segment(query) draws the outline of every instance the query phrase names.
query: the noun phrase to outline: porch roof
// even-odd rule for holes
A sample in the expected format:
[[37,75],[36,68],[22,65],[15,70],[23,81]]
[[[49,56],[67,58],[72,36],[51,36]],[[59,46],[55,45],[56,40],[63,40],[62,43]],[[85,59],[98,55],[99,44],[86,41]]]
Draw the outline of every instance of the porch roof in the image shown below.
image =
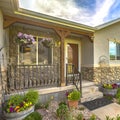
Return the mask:
[[52,17],[44,14],[38,13],[31,11],[20,8],[19,7],[18,0],[0,0],[0,7],[3,13],[4,17],[4,28],[7,27],[12,24],[16,22],[20,22],[25,23],[41,26],[41,25],[45,27],[45,26],[49,28],[56,28],[56,27],[60,29],[63,29],[71,31],[71,32],[81,34],[89,36],[93,36],[94,30],[95,32],[96,28],[89,26],[85,25],[70,21],[62,19],[56,17]]

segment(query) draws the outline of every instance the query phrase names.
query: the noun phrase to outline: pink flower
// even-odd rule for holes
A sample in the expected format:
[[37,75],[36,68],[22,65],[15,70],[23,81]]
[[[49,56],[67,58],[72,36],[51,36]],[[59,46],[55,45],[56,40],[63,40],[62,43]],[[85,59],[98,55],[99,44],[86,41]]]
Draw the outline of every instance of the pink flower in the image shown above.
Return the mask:
[[23,35],[23,33],[19,32],[17,35],[18,38],[22,39]]

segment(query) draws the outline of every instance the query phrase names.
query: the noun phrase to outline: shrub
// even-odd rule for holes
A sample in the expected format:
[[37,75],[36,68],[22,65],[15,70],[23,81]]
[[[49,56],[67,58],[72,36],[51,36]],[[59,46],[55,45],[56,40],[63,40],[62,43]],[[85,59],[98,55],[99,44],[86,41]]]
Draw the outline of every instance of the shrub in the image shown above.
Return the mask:
[[110,118],[109,116],[106,116],[106,120],[114,120],[114,118]]
[[61,120],[72,120],[72,118],[69,112],[68,106],[64,104],[61,103],[59,106],[59,108],[57,110],[57,115],[60,119]]
[[77,120],[83,120],[84,117],[82,113],[80,113],[79,115],[78,113]]
[[38,101],[39,95],[37,91],[31,90],[29,91],[25,94],[25,98],[27,101],[31,101],[33,103],[31,104],[36,104]]
[[30,114],[23,119],[24,120],[42,120],[42,116],[37,112],[34,112]]
[[73,92],[68,93],[68,97],[67,95],[69,101],[70,100],[74,100],[72,101],[79,100],[81,96],[81,93],[79,91],[75,90],[71,91]]
[[90,118],[90,120],[96,120],[96,116],[93,114]]
[[120,88],[118,88],[116,95],[116,100],[117,98],[119,105],[120,103]]
[[25,97],[19,94],[17,94],[15,95],[10,97],[9,101],[8,99],[9,103],[10,104],[14,104],[16,106],[20,104],[22,101],[23,103],[24,98]]

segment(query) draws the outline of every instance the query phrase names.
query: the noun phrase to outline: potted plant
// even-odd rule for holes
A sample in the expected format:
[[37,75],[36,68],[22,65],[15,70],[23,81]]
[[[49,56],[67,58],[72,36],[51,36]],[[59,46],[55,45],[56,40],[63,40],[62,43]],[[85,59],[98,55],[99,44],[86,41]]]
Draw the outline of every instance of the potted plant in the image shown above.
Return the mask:
[[68,104],[70,108],[71,107],[77,108],[78,106],[78,102],[80,99],[81,95],[80,91],[75,90],[71,90],[73,91],[67,93]]
[[16,42],[19,44],[33,44],[35,41],[34,37],[32,35],[20,32],[17,34]]
[[37,91],[29,90],[31,91],[28,91],[25,95],[19,94],[14,95],[10,97],[10,99],[6,101],[4,105],[5,105],[4,112],[4,114],[6,118],[6,120],[17,120],[15,119],[20,120],[22,119],[31,113],[34,112],[34,105],[37,103],[39,95]]
[[115,96],[117,92],[117,90],[119,87],[120,86],[116,83],[104,83],[101,88],[104,95],[106,95]]
[[43,38],[41,41],[41,42],[43,45],[43,46],[48,48],[52,46],[52,40],[53,42],[52,38]]

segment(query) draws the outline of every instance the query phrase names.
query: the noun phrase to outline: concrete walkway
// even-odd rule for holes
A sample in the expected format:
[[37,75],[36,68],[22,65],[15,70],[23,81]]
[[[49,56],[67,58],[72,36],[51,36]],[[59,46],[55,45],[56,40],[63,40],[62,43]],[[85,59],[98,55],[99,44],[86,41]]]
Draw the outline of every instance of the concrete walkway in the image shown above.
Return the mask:
[[112,118],[113,117],[117,117],[115,116],[120,115],[120,105],[119,105],[115,103],[112,103],[103,107],[101,107],[97,109],[91,111],[92,113],[96,115],[102,120],[106,120],[106,116],[108,116]]

